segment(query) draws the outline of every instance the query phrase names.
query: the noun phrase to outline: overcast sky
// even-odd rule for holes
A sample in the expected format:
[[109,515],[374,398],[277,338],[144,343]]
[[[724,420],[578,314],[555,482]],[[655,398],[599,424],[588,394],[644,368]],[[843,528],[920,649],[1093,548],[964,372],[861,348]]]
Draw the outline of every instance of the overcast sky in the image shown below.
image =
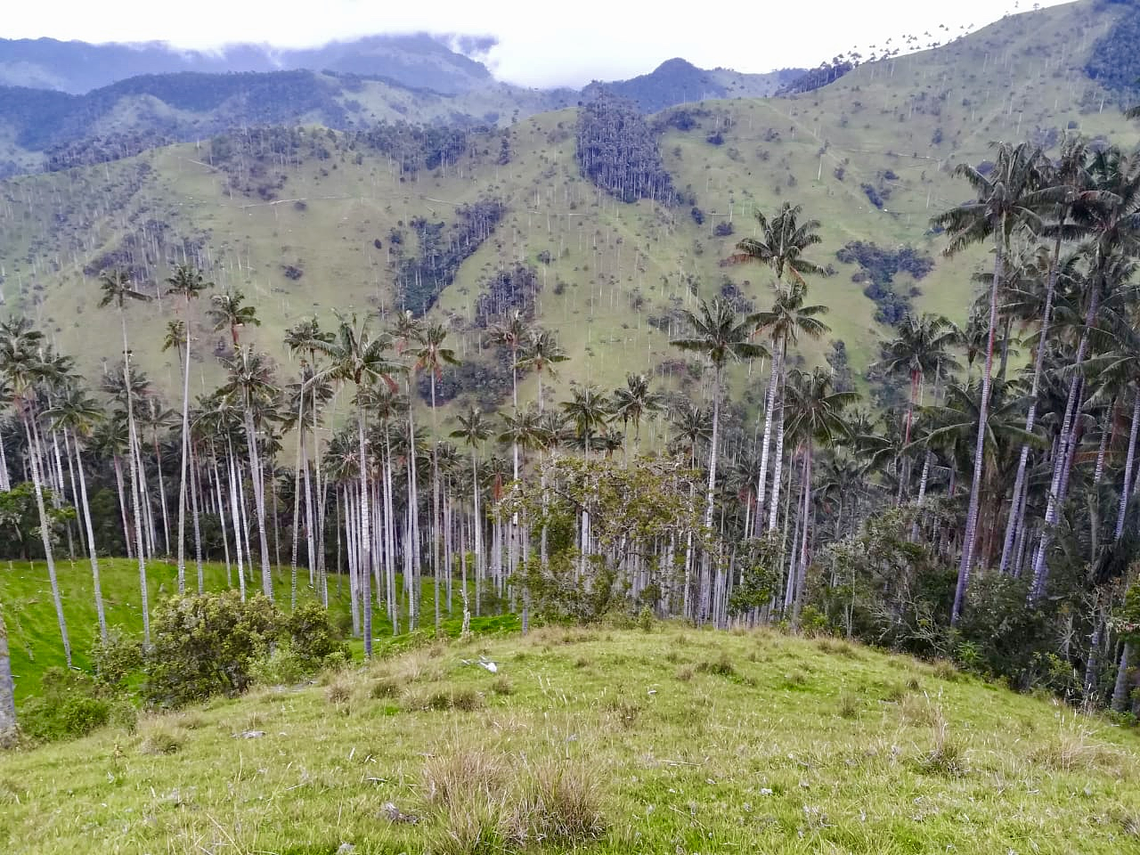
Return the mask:
[[[674,0],[578,0],[557,4],[549,2],[454,0],[403,3],[386,0],[208,0],[172,5],[148,0],[9,0],[0,21],[0,36],[11,38],[51,37],[96,42],[162,40],[181,47],[210,48],[233,42],[266,42],[282,46],[312,46],[336,39],[385,32],[463,33],[496,36],[498,43],[484,59],[500,79],[528,86],[581,85],[593,79],[620,79],[649,71],[663,60],[679,55],[703,67],[724,66],[747,72],[762,72],[783,67],[810,66],[851,48],[883,43],[887,37],[931,32],[931,40],[947,41],[969,24],[975,29],[1013,11],[1028,11],[1034,4],[1025,0],[957,0],[951,4],[908,0],[809,0],[798,2],[722,0],[709,3],[681,3]],[[1042,5],[1055,5],[1059,0],[1042,0]]]

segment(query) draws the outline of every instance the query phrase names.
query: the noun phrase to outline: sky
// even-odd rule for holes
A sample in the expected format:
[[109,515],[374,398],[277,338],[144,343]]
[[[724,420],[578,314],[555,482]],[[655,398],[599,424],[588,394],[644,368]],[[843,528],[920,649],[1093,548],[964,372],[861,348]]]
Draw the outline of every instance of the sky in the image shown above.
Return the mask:
[[[518,0],[434,0],[422,3],[381,0],[196,0],[190,4],[168,5],[148,0],[54,0],[47,2],[11,1],[0,19],[0,37],[74,39],[91,42],[165,41],[182,48],[213,49],[226,43],[253,42],[289,47],[314,46],[334,40],[379,33],[433,32],[495,36],[499,43],[485,56],[479,56],[500,79],[524,86],[580,86],[594,79],[621,79],[647,72],[666,59],[679,56],[705,68],[721,66],[757,73],[785,67],[813,66],[851,48],[862,49],[908,33],[945,43],[968,27],[974,30],[1013,11],[1028,11],[1034,4],[1025,0],[958,0],[949,4],[908,0],[806,0],[799,2],[720,0],[711,5],[673,0],[574,0],[559,5]],[[1060,0],[1042,0],[1041,5],[1054,5]]]

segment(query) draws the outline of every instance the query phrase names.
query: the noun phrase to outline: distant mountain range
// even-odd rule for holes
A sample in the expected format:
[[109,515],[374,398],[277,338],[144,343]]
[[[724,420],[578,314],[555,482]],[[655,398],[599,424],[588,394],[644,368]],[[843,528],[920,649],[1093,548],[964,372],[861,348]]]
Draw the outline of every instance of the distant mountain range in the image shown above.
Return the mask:
[[[442,38],[426,34],[409,35],[378,35],[329,44],[315,49],[279,49],[266,45],[236,44],[215,52],[178,50],[165,43],[121,44],[93,44],[44,38],[32,40],[0,40],[0,85],[54,90],[79,95],[136,76],[190,72],[214,74],[238,72],[269,72],[304,69],[384,77],[403,85],[451,95],[494,82],[486,66],[450,48]],[[465,47],[482,51],[491,45],[484,40],[467,40]]]
[[633,100],[644,113],[703,99],[769,96],[802,71],[792,69],[764,74],[744,74],[725,69],[703,70],[680,58],[666,61],[652,72],[626,81],[595,82],[582,89],[527,89],[497,81],[485,65],[465,54],[480,55],[493,45],[493,40],[419,35],[372,36],[304,50],[280,50],[262,45],[234,45],[221,52],[178,51],[163,43],[98,45],[52,40],[0,40],[0,176],[110,161],[173,142],[196,140],[246,126],[317,124],[340,130],[359,130],[390,122],[496,125],[548,110],[572,107],[606,89]]

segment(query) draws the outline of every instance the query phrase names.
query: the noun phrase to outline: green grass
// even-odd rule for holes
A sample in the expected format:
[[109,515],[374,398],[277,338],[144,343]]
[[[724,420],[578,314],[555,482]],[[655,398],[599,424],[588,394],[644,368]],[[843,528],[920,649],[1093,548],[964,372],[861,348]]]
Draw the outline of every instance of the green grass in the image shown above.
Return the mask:
[[[810,641],[766,633],[712,633],[667,626],[653,632],[541,629],[528,638],[504,637],[435,645],[327,676],[322,686],[258,689],[246,697],[143,720],[136,733],[110,729],[73,743],[15,752],[0,759],[0,849],[8,853],[147,852],[335,853],[346,842],[359,853],[504,851],[523,807],[532,818],[601,816],[605,831],[591,843],[589,825],[567,821],[569,838],[533,850],[597,852],[964,853],[1121,853],[1140,842],[1140,739],[1095,719],[964,676],[946,682],[927,664],[842,643]],[[526,801],[541,779],[562,781],[562,800]],[[467,663],[482,655],[499,664],[498,677]],[[259,738],[234,739],[249,730],[264,732]]]
[[[36,692],[41,675],[47,668],[66,665],[45,563],[37,562],[0,562],[0,604],[7,627],[18,701]],[[98,633],[90,567],[86,560],[56,562],[75,667],[89,668],[88,654]],[[137,562],[120,558],[102,558],[100,565],[108,625],[130,636],[142,638],[141,592]],[[407,632],[406,603],[402,603],[402,635],[393,637],[385,612],[374,611],[373,634],[380,651],[392,646],[396,649],[421,642],[426,635],[434,636],[434,588],[425,577],[420,612],[420,629],[410,637]],[[147,564],[149,600],[153,609],[163,598],[177,593],[177,566],[169,561],[152,561]],[[334,618],[349,625],[348,576],[329,576],[330,609]],[[453,583],[454,609],[449,614],[445,593],[442,599],[442,634],[457,637],[462,625],[461,587],[458,580]],[[517,628],[517,618],[509,616],[472,618],[472,630],[478,634]],[[274,568],[275,600],[284,610],[290,607],[290,567],[278,567]],[[228,587],[224,564],[205,564],[206,590],[220,590]],[[315,593],[308,585],[308,570],[299,567],[299,602],[315,599]],[[191,559],[187,568],[187,586],[196,591],[196,567]],[[356,639],[350,645],[357,659],[362,655],[362,642]],[[260,592],[260,576],[256,582],[247,582],[249,592]],[[473,588],[470,600],[474,609]]]

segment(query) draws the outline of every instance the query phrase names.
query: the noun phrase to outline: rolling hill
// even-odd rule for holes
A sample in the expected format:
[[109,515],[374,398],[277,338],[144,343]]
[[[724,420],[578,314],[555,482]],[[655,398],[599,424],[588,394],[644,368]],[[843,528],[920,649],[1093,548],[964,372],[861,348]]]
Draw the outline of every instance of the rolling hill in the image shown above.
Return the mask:
[[[281,332],[300,317],[340,310],[425,308],[449,322],[459,355],[470,360],[481,350],[480,295],[493,298],[522,269],[538,322],[556,331],[572,357],[560,380],[617,385],[628,371],[654,371],[680,384],[693,381],[667,341],[696,296],[723,294],[759,307],[768,299],[769,276],[760,269],[722,265],[737,240],[754,229],[753,214],[791,200],[823,223],[815,260],[832,266],[835,274],[813,281],[813,296],[830,307],[831,337],[802,346],[808,361],[821,361],[841,339],[856,373],[874,359],[886,311],[910,304],[963,320],[972,294],[970,276],[982,252],[946,261],[929,218],[967,195],[952,173],[957,163],[983,163],[992,140],[1029,138],[1053,150],[1066,130],[1134,145],[1138,129],[1120,116],[1121,96],[1090,78],[1084,65],[1116,20],[1138,14],[1135,7],[1081,2],[1007,18],[944,47],[864,65],[822,89],[784,98],[715,100],[674,108],[651,119],[660,134],[659,149],[682,203],[619,202],[580,176],[575,161],[575,109],[522,117],[505,128],[468,129],[411,140],[408,129],[339,132],[311,126],[280,133],[249,131],[222,139],[161,147],[121,160],[45,175],[15,177],[0,185],[0,288],[8,311],[26,311],[91,371],[118,354],[115,317],[95,310],[94,273],[108,263],[127,262],[143,280],[161,281],[171,259],[195,258],[221,287],[242,287],[257,304],[265,325],[243,334],[282,357]],[[156,303],[132,310],[132,343],[157,381],[173,389],[173,356],[158,353],[169,305]],[[747,403],[756,392],[755,365],[734,368],[735,397]],[[198,317],[196,333],[208,343],[222,341]],[[488,365],[475,384],[495,385],[495,365]],[[408,303],[410,281],[421,295]],[[199,370],[214,370],[207,355]]]
[[[767,632],[712,633],[657,626],[650,632],[606,628],[538,630],[526,638],[481,636],[458,644],[435,644],[324,676],[319,685],[257,687],[244,698],[140,718],[136,728],[109,726],[84,739],[0,756],[0,843],[10,855],[97,851],[141,852],[410,853],[542,852],[653,853],[751,851],[790,853],[1118,853],[1134,849],[1140,818],[1136,734],[938,666],[834,641],[790,638]],[[475,666],[481,657],[495,664],[497,675]]]

